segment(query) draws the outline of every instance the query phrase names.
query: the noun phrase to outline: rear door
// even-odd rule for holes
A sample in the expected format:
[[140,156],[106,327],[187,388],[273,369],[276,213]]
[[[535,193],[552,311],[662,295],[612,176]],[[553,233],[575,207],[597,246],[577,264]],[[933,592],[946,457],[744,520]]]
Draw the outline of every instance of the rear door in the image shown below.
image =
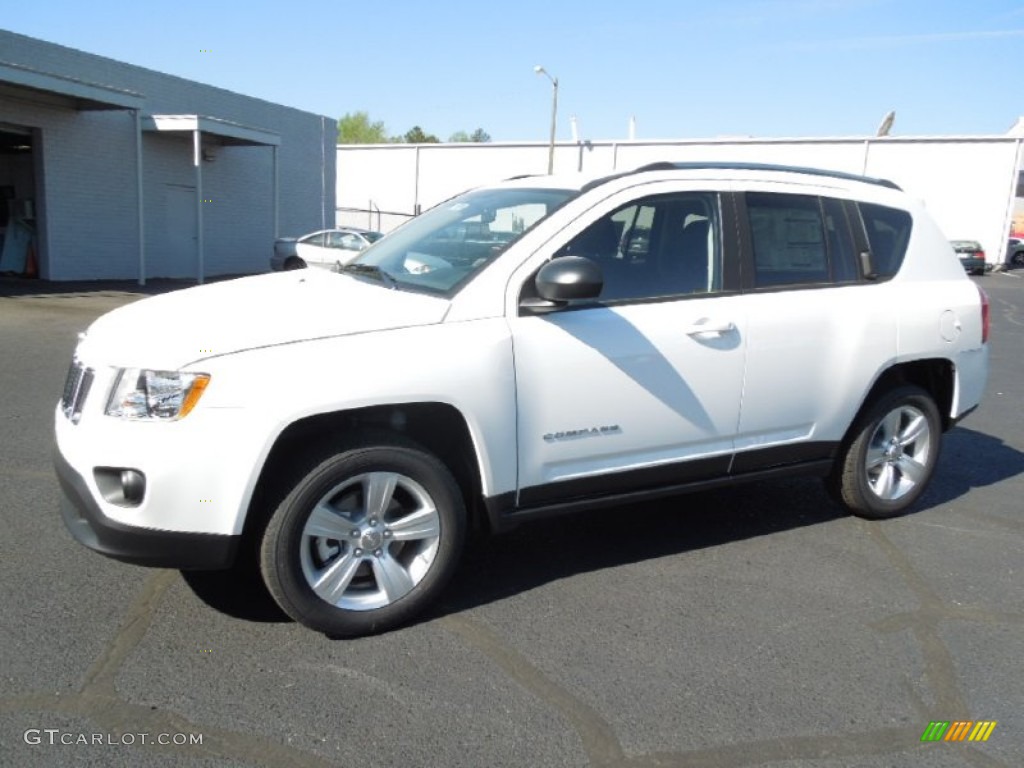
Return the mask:
[[741,473],[830,457],[877,371],[895,357],[898,307],[886,305],[887,285],[862,278],[853,231],[856,206],[825,196],[764,191],[737,192],[741,236],[745,239],[743,278],[748,322],[746,380],[732,472]]

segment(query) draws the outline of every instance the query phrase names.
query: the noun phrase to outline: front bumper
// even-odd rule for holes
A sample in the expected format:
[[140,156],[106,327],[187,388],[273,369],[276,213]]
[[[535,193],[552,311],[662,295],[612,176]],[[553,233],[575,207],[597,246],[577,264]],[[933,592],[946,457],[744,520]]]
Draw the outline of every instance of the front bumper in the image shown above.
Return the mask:
[[54,454],[54,465],[62,492],[61,511],[66,526],[77,541],[87,547],[114,559],[139,565],[188,570],[211,570],[228,568],[235,562],[241,536],[182,532],[127,526],[106,516],[95,501],[85,481],[55,447]]

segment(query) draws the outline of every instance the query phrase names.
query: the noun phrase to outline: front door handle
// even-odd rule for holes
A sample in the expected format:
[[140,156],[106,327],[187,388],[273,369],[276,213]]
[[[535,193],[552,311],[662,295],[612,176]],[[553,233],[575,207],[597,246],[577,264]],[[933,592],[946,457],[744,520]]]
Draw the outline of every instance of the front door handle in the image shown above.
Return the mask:
[[720,335],[732,332],[736,330],[736,326],[732,321],[716,320],[708,318],[702,318],[684,330],[686,334],[691,336]]

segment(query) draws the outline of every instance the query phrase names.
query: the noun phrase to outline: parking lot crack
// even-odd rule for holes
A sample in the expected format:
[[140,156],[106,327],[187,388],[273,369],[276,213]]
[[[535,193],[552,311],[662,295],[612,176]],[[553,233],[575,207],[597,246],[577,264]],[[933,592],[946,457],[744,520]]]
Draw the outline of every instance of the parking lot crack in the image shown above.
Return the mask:
[[126,734],[200,734],[203,743],[186,745],[160,744],[152,740],[137,748],[150,752],[158,752],[196,759],[203,757],[217,758],[272,768],[331,768],[339,763],[324,759],[297,746],[282,744],[258,735],[209,727],[174,712],[126,702],[121,699],[95,693],[80,693],[64,695],[34,693],[0,700],[0,712],[41,712],[85,718],[105,733],[121,735]]
[[145,581],[141,592],[127,612],[119,630],[102,654],[86,673],[81,692],[87,695],[95,695],[116,696],[115,683],[116,676],[125,661],[144,638],[161,598],[175,580],[177,575],[174,571],[163,570],[155,573]]
[[898,572],[906,586],[918,601],[919,609],[888,617],[872,624],[875,629],[882,632],[891,632],[909,629],[922,651],[924,667],[923,676],[934,697],[932,704],[936,717],[959,717],[968,715],[968,706],[958,684],[953,656],[939,634],[939,624],[950,616],[949,608],[914,568],[908,556],[888,538],[880,525],[868,522],[859,523]]
[[[899,753],[919,748],[919,732],[916,728],[903,728],[893,727],[864,732],[809,736],[797,736],[746,742],[677,753],[656,753],[634,757],[622,765],[632,768],[730,768],[741,766],[754,766],[793,760],[838,760]],[[845,764],[854,765],[853,761],[846,760]]]
[[0,699],[0,713],[26,712],[59,714],[87,719],[108,733],[117,734],[202,734],[202,744],[184,746],[149,742],[142,749],[169,754],[221,758],[274,768],[329,768],[335,764],[296,746],[281,744],[261,736],[208,727],[175,712],[148,705],[128,703],[116,692],[116,677],[123,664],[143,640],[164,595],[177,578],[176,571],[163,570],[155,573],[146,580],[140,593],[128,610],[117,633],[85,675],[83,685],[76,693],[66,694],[37,692]]
[[490,628],[480,622],[461,616],[448,616],[441,620],[442,625],[469,646],[481,652],[495,663],[510,678],[560,714],[569,722],[579,738],[592,766],[621,766],[627,763],[622,748],[614,735],[613,728],[592,708],[551,680],[518,651],[513,648]]

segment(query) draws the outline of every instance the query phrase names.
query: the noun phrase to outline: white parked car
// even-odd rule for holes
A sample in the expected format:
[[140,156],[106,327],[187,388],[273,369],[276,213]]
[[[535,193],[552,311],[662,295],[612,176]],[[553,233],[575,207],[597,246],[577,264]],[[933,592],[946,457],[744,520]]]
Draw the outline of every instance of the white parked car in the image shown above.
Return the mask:
[[378,632],[409,620],[430,604],[454,571],[470,524],[499,531],[531,518],[731,483],[799,474],[820,475],[839,504],[865,518],[888,518],[910,509],[928,484],[938,461],[940,436],[979,404],[988,373],[988,304],[922,206],[887,182],[824,171],[752,165],[662,163],[602,178],[558,177],[521,178],[463,194],[408,222],[338,273],[314,270],[259,276],[184,290],[124,306],[95,321],[78,345],[54,422],[65,523],[80,542],[111,557],[164,568],[219,569],[254,551],[268,588],[285,612],[313,629],[341,636]]
[[274,254],[271,259],[271,267],[274,271],[297,269],[309,266],[331,269],[335,269],[354,260],[360,253],[383,236],[380,232],[356,228],[339,228],[319,231],[297,238],[280,238],[275,241]]

